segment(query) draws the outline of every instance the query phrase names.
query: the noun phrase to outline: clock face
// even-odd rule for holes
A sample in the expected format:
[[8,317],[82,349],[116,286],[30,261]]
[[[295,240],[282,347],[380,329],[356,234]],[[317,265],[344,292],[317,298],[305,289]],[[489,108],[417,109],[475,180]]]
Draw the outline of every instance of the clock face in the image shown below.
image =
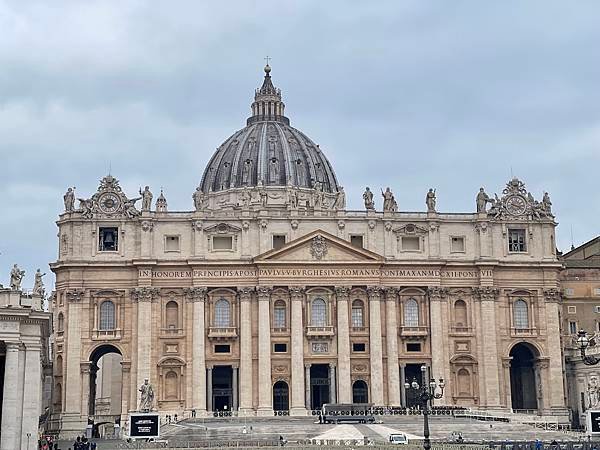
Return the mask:
[[525,214],[527,207],[527,202],[525,198],[519,195],[511,195],[506,200],[506,208],[508,212],[512,215],[517,216]]
[[98,202],[99,208],[105,213],[109,214],[114,213],[120,208],[121,204],[120,198],[116,194],[112,193],[105,193],[100,196]]

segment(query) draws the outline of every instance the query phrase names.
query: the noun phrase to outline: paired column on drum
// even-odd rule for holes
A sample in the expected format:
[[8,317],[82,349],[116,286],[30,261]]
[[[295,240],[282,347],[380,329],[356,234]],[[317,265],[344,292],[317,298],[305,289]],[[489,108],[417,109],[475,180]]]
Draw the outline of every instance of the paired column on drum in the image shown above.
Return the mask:
[[252,321],[251,306],[252,294],[255,290],[254,287],[240,287],[238,290],[240,302],[240,356],[239,375],[240,379],[239,398],[239,405],[240,411],[244,414],[250,414],[253,410],[253,370],[252,347]]
[[290,415],[306,415],[306,409],[310,407],[305,398],[304,347],[303,319],[302,314],[302,305],[304,297],[304,288],[297,286],[290,286],[289,291],[291,302],[291,375],[291,404]]
[[188,302],[192,304],[192,381],[192,408],[201,414],[206,410],[206,392],[204,388],[206,384],[205,336],[205,303],[207,287],[193,287],[185,290]]
[[372,403],[377,406],[384,406],[383,385],[382,339],[381,328],[381,309],[380,304],[381,288],[377,286],[369,286],[367,289],[369,300],[369,323],[370,345],[370,365],[371,387],[371,393]]
[[398,334],[396,310],[398,288],[390,287],[385,288],[386,322],[386,337],[387,369],[388,406],[398,406],[401,404],[400,397],[400,386],[398,356]]
[[262,286],[257,287],[258,303],[258,365],[258,415],[272,415],[273,408],[272,401],[271,357],[271,332],[270,309],[270,300],[272,291],[272,287]]
[[[339,398],[339,403],[352,403],[351,375],[350,354],[349,321],[349,297],[350,287],[346,286],[339,286],[335,288],[337,301],[337,326],[338,352],[338,376]],[[331,377],[332,383],[331,387],[332,391],[332,399],[335,395],[335,378]]]
[[159,289],[154,287],[138,287],[131,290],[130,294],[133,301],[137,303],[137,375],[136,386],[142,385],[147,378],[151,383],[151,365],[152,327],[152,303],[158,298]]

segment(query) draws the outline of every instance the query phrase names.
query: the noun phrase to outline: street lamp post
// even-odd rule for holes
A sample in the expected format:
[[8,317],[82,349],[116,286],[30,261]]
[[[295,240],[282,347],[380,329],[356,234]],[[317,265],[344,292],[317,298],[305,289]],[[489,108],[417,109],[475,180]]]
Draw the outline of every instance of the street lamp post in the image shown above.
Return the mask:
[[586,331],[582,329],[577,333],[577,337],[576,341],[579,349],[582,360],[586,365],[597,365],[600,361],[598,357],[591,355],[586,355],[586,349],[591,345],[595,344],[593,336],[591,339],[588,336]]
[[[428,417],[430,412],[429,409],[432,405],[432,400],[442,398],[445,386],[444,380],[440,378],[438,383],[434,378],[429,379],[427,366],[423,365],[421,368],[422,375],[421,377],[422,385],[420,385],[415,378],[411,383],[405,383],[405,387],[407,390],[411,389],[415,391],[419,404],[423,407],[424,425],[424,450],[430,450],[431,448]],[[436,391],[439,386],[440,391],[438,394]]]

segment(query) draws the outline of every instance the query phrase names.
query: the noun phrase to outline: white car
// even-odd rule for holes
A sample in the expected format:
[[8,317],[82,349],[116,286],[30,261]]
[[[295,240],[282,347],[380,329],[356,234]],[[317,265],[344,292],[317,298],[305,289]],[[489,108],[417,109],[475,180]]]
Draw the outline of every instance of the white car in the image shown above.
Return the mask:
[[409,443],[408,440],[407,436],[403,433],[394,433],[389,435],[388,440],[391,444],[405,445]]

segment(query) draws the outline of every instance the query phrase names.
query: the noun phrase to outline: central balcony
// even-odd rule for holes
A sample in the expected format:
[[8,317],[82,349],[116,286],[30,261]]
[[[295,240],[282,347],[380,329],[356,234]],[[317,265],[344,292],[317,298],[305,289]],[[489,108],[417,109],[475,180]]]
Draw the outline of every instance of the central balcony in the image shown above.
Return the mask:
[[210,339],[219,340],[228,340],[237,338],[238,334],[237,331],[237,327],[209,327],[208,336]]
[[399,332],[401,337],[415,337],[424,338],[428,336],[429,332],[429,328],[426,326],[400,326]]
[[334,336],[335,331],[333,326],[306,326],[306,334],[307,338],[315,338],[330,337]]

